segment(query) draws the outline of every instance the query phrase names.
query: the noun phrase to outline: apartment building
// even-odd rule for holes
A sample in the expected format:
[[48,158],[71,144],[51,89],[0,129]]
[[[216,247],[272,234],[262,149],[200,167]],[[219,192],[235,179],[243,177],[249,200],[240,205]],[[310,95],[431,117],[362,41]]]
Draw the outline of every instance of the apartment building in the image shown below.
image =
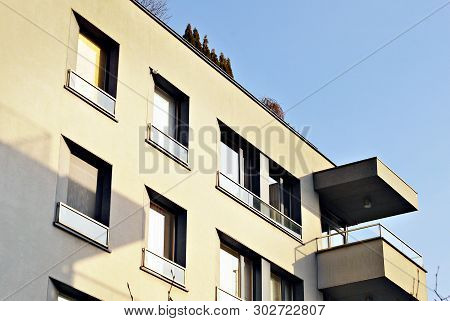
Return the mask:
[[240,300],[427,300],[426,273],[421,255],[376,221],[386,217],[412,212],[418,209],[417,193],[376,157],[338,167],[305,138],[263,106],[255,97],[135,1],[121,0],[16,1],[6,0],[0,4],[0,232],[0,298],[7,300]]

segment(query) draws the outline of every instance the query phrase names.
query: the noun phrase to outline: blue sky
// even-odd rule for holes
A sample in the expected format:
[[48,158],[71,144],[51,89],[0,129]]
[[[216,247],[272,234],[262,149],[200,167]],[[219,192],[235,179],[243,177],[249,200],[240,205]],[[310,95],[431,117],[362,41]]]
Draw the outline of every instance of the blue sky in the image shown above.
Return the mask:
[[[420,211],[384,220],[381,222],[425,256],[429,287],[433,287],[436,268],[440,265],[439,291],[446,296],[450,294],[450,213],[444,202],[450,198],[450,5],[435,14],[286,114],[286,120],[298,129],[310,125],[308,139],[338,165],[370,157],[377,156],[412,186],[419,194]],[[168,24],[179,33],[183,33],[188,22],[199,29],[201,35],[208,34],[210,46],[230,57],[236,80],[258,97],[266,95],[275,98],[287,109],[357,62],[365,57],[446,3],[446,0],[395,0],[359,1],[355,0],[287,1],[200,1],[168,0],[171,17]],[[428,299],[435,299],[431,292]]]

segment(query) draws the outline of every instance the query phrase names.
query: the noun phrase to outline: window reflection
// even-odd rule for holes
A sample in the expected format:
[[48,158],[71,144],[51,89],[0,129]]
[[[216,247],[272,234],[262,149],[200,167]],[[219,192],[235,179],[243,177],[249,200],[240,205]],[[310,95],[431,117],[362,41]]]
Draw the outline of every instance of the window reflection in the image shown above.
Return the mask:
[[156,204],[152,203],[150,207],[149,227],[148,238],[148,249],[155,254],[173,261],[174,259],[174,244],[175,224],[175,220],[174,215],[170,213],[166,210]]
[[271,280],[270,284],[271,292],[271,298],[270,296],[271,301],[282,301],[282,293],[281,278],[275,274],[273,273],[271,273]]
[[95,42],[90,38],[80,32],[78,40],[78,46],[77,65],[76,69],[78,74],[86,80],[92,84],[102,89],[105,89],[106,61],[106,52],[102,49],[100,45]]
[[224,290],[233,295],[240,297],[240,290],[239,277],[240,273],[239,264],[239,256],[237,252],[235,252],[228,248],[222,246],[220,250],[220,287]]
[[253,300],[253,262],[237,252],[221,244],[220,255],[220,288],[232,295],[245,300]]

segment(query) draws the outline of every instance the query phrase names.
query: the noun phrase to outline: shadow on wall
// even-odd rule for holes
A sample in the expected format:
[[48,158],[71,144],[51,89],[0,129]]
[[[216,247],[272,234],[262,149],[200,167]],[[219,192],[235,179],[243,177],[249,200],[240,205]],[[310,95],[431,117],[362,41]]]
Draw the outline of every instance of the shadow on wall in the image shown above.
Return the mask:
[[294,253],[295,260],[293,266],[294,274],[298,276],[304,280],[304,286],[305,300],[323,300],[322,294],[318,290],[317,257],[316,258],[317,247],[316,236],[321,234],[321,217],[318,197],[313,186],[313,174],[309,174],[301,177],[301,187],[302,213],[309,213],[303,216],[308,218],[307,222],[302,219],[303,224],[308,226],[308,230],[303,231],[303,238],[304,244],[301,244],[295,248]]
[[317,262],[316,252],[317,248],[316,243],[316,239],[312,239],[314,240],[309,241],[303,245],[301,245],[295,248],[295,263],[293,264],[294,274],[301,277],[304,281],[304,287],[305,299],[306,301],[313,300],[323,300],[321,293],[317,291],[318,285]]
[[[113,191],[111,196],[110,247],[113,252],[128,246],[123,256],[112,255],[54,226],[56,206],[56,191],[58,175],[58,158],[60,143],[60,136],[52,136],[45,129],[0,104],[0,299],[17,300],[47,300],[47,289],[50,276],[71,286],[75,282],[83,292],[83,287],[92,288],[93,282],[97,282],[98,293],[108,294],[109,298],[120,300],[130,300],[127,282],[139,288],[138,276],[142,255],[141,249],[144,244],[145,215],[143,205],[135,203]],[[130,273],[119,273],[129,269]],[[106,283],[106,279],[115,281]]]

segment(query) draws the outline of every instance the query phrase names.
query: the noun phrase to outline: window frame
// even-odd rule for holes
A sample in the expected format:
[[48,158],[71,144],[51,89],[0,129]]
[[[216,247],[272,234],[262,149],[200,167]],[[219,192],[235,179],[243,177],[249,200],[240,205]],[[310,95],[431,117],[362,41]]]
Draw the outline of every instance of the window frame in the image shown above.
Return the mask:
[[[69,34],[69,50],[66,68],[67,72],[67,81],[63,87],[117,123],[116,114],[116,103],[118,83],[119,54],[120,46],[121,45],[93,24],[76,12],[72,10]],[[105,54],[105,62],[104,66],[98,66],[95,64],[99,74],[103,68],[104,82],[103,86],[99,86],[84,78],[77,70],[78,59],[82,56],[79,54],[78,45],[81,34],[101,49]]]
[[[187,211],[183,208],[169,199],[147,186],[145,186],[145,193],[144,208],[145,216],[144,225],[145,229],[142,247],[143,257],[140,269],[151,274],[181,289],[187,291],[185,284],[178,283],[177,281],[173,282],[170,278],[156,271],[145,265],[145,253],[148,252],[184,271],[186,277],[187,265]],[[170,259],[157,253],[155,253],[149,249],[149,235],[151,227],[150,211],[152,204],[154,204],[174,216],[174,225],[173,246],[171,250],[173,250],[173,259]]]
[[[90,33],[86,33],[81,30],[78,34],[77,59],[77,68],[76,70],[77,74],[93,85],[101,89],[106,92],[107,72],[108,59],[108,55],[107,51],[103,45],[91,37]],[[99,61],[94,63],[88,59],[85,55],[81,53],[80,47],[80,43],[92,50],[93,46],[99,49],[98,56]],[[97,73],[97,79],[93,79],[94,83],[91,81],[92,79],[86,79],[86,74],[80,70],[80,65],[82,64],[92,65],[89,67],[92,68],[94,72],[94,74]],[[85,61],[81,63],[79,62],[85,60]]]
[[[111,210],[112,186],[112,165],[95,155],[65,136],[61,136],[59,167],[56,188],[56,197],[55,202],[56,204],[55,217],[53,224],[57,227],[98,247],[104,251],[111,252],[109,247],[110,241],[109,234],[109,230]],[[75,156],[90,165],[98,169],[96,196],[95,214],[91,216],[81,212],[79,209],[68,203],[70,174],[69,175],[71,155]],[[81,218],[83,223],[91,221],[91,224],[96,224],[98,228],[104,229],[106,237],[106,244],[99,242],[98,239],[94,239],[76,226],[62,222],[60,216],[62,208],[72,214],[69,215],[76,215]]]
[[47,301],[58,301],[59,296],[66,297],[68,301],[100,301],[99,299],[93,296],[79,290],[75,288],[52,277],[49,277],[49,281],[47,295]]
[[[151,119],[147,119],[148,129],[146,141],[148,143],[164,154],[178,163],[188,170],[190,170],[189,165],[189,121],[190,99],[187,95],[163,77],[156,71],[150,68],[150,72],[154,83],[153,90],[153,101],[149,105],[149,110],[148,114]],[[175,119],[174,126],[174,137],[154,125],[155,121],[155,107],[156,109],[155,99],[158,91],[165,95],[170,97],[174,101],[175,109],[174,115]],[[152,136],[153,129],[160,133],[176,146],[184,152],[187,159],[183,159],[174,153],[165,146],[163,146],[155,139]]]
[[[175,97],[174,97],[165,90],[157,85],[156,84],[154,88],[153,111],[153,124],[156,123],[155,118],[155,108],[159,108],[158,107],[155,102],[156,95],[160,96],[163,99],[172,100],[174,107],[174,111],[173,115],[174,116],[170,115],[170,109],[169,111],[167,129],[168,127],[167,133],[163,128],[159,128],[159,126],[154,125],[157,129],[174,140],[181,144],[178,138],[180,134],[180,120],[179,116],[180,114],[181,104],[179,100]],[[173,125],[171,123],[171,117],[174,117]],[[171,130],[173,130],[173,135],[171,135]],[[171,129],[171,124],[173,127]]]
[[104,88],[98,87],[116,99],[117,93],[119,58],[119,52],[120,46],[118,42],[117,42],[99,28],[76,12],[74,10],[74,13],[79,29],[77,37],[81,34],[90,39],[105,51],[106,56],[105,69],[105,81]]
[[[218,165],[216,184],[216,188],[247,208],[262,218],[288,235],[302,242],[302,228],[301,181],[279,165],[265,154],[248,142],[231,128],[218,119],[220,134],[220,155]],[[229,177],[223,170],[222,157],[222,146],[224,145],[239,154],[239,181]],[[280,205],[279,209],[272,205],[270,201],[270,196],[269,185],[263,182],[265,176],[260,173],[265,171],[267,176],[279,177],[281,182],[279,195]],[[293,186],[292,190],[295,194],[288,195],[288,191],[283,188],[283,182],[287,183],[292,182]],[[264,213],[260,210],[261,204],[267,204],[266,208],[270,208]],[[291,211],[287,214],[288,207],[282,208],[286,203],[289,195],[289,208]],[[282,222],[290,222],[286,225]],[[255,198],[257,201],[255,205]],[[284,220],[281,219],[285,216]]]
[[[176,215],[172,213],[167,209],[161,206],[154,202],[150,202],[150,215],[148,220],[147,229],[147,242],[146,249],[175,263],[175,250],[176,240],[175,242],[176,234]],[[163,246],[162,253],[156,253],[155,250],[150,248],[151,238],[151,233],[155,231],[151,228],[155,225],[153,224],[151,216],[151,211],[154,211],[163,216],[164,216],[163,237]],[[169,218],[169,220],[166,219]]]
[[270,204],[279,210],[283,214],[288,217],[301,226],[302,225],[301,206],[301,181],[286,170],[270,158],[271,157],[266,156],[269,161],[269,177],[278,183],[279,208],[271,204],[272,200],[269,199]]
[[[296,276],[288,272],[276,265],[272,263],[270,263],[271,282],[272,280],[272,275],[274,275],[280,279],[281,283],[281,301],[304,301],[304,281]],[[290,298],[286,297],[287,286],[289,286],[291,291]],[[271,285],[271,297],[272,295],[272,283]]]
[[[257,292],[258,278],[256,274],[258,269],[257,260],[258,255],[240,244],[218,230],[220,240],[219,253],[219,283],[217,287],[223,292],[232,296],[240,300],[249,300],[245,296],[247,286],[250,286],[251,299],[248,301],[255,301],[257,297]],[[229,289],[225,289],[220,278],[222,266],[220,251],[223,251],[238,259],[238,271],[237,275],[238,279],[237,293],[230,293]],[[251,276],[248,282],[247,277],[245,274],[245,262],[247,261],[251,262]]]
[[[278,275],[275,273],[271,271],[270,278],[270,297],[271,301],[283,301],[283,295],[282,278]],[[275,294],[280,296],[280,300],[276,300],[274,293],[275,292],[274,285],[275,281],[278,285],[279,282],[279,293]]]
[[[110,222],[110,218],[112,183],[112,165],[111,165],[86,149],[64,136],[64,139],[69,148],[70,154],[80,159],[98,170],[97,177],[96,200],[95,211],[94,218],[85,213],[84,214],[90,217],[94,220],[104,225],[109,227]],[[82,213],[79,209],[67,203],[67,205],[77,210]],[[69,193],[68,189],[67,193]]]
[[[285,270],[239,242],[227,234],[217,229],[217,231],[220,242],[219,250],[224,246],[238,253],[242,256],[251,260],[252,264],[252,301],[260,301],[264,298],[262,293],[264,285],[267,279],[267,272],[275,274],[281,278],[282,282],[282,296],[287,281],[292,285],[292,299],[296,301],[304,301],[304,281],[297,276],[290,273]],[[232,295],[232,294],[220,288],[220,280],[216,288],[227,294]],[[271,268],[267,271],[263,266],[263,261]],[[220,274],[220,261],[219,263],[219,276]],[[238,299],[244,299],[239,297],[238,297]]]
[[260,152],[232,129],[219,120],[220,139],[219,143],[225,145],[231,150],[238,154],[238,180],[236,181],[228,175],[222,171],[222,146],[219,152],[219,171],[240,185],[244,187],[259,197],[260,193],[260,179],[258,174],[260,167],[258,156]]
[[[225,291],[241,299],[243,281],[242,278],[242,269],[241,264],[242,256],[240,253],[221,243],[220,248],[220,250],[237,259],[237,265],[238,263],[236,274],[236,283],[238,284],[233,285],[237,288],[235,293],[231,293],[229,290],[222,287],[222,279],[219,280],[220,288]],[[221,259],[221,255],[220,254],[219,265],[219,270],[222,271],[222,265],[223,263]],[[222,274],[221,272],[220,275]]]

